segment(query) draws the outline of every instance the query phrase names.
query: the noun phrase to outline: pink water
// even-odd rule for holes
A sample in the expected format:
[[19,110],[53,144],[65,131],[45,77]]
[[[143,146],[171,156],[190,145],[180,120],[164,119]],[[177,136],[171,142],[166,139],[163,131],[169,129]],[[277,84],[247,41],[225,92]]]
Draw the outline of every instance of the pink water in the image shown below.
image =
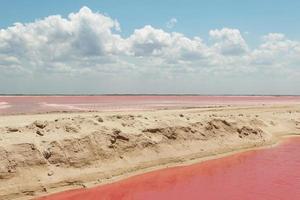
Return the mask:
[[100,200],[104,199],[117,200],[125,199],[126,200],[164,200],[168,199],[177,200],[272,200],[300,200],[300,138],[293,138],[285,141],[281,145],[274,148],[254,151],[239,154],[184,167],[178,167],[156,171],[137,176],[115,183],[97,187],[90,189],[74,190],[43,198],[40,200]]
[[276,103],[300,103],[300,96],[283,96],[279,97],[273,96],[0,96],[0,115],[10,114],[25,113],[52,112],[50,111],[80,111],[93,110],[91,111],[100,110],[135,110],[159,108],[190,107],[196,107],[210,105],[244,105]]

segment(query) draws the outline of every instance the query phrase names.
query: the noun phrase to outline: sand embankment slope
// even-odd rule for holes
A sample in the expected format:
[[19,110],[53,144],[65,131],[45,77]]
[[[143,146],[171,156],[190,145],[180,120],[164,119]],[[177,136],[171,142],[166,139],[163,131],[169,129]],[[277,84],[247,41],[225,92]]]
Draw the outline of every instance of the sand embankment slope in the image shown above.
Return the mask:
[[275,143],[281,135],[300,134],[300,105],[265,105],[236,107],[238,106],[168,110],[105,112],[69,113],[4,116],[0,117],[0,199],[28,199],[47,194],[72,188],[80,188],[105,183],[139,172],[156,168],[177,165],[192,160],[250,148],[263,146]]

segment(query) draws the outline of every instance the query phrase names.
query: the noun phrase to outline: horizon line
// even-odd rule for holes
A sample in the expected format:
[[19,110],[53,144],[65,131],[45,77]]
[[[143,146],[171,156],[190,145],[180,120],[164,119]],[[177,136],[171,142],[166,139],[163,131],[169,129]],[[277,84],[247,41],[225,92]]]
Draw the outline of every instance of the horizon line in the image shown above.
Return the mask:
[[129,93],[112,93],[96,94],[98,93],[92,94],[68,94],[54,93],[56,94],[48,93],[43,94],[23,93],[8,93],[6,94],[0,94],[0,96],[4,96],[2,97],[9,96],[300,96],[300,94],[208,94],[188,93],[180,94],[176,93]]

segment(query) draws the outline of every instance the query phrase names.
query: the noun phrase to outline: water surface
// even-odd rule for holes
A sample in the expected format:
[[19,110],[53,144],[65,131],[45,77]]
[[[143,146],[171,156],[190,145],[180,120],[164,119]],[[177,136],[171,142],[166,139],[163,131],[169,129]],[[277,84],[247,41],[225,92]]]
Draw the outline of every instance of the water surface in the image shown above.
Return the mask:
[[85,111],[89,110],[93,111],[112,110],[116,111],[121,110],[139,110],[150,109],[165,108],[188,107],[197,107],[213,105],[213,106],[220,105],[245,105],[264,104],[287,103],[300,103],[300,96],[188,96],[184,95],[180,96],[144,96],[140,95],[136,96],[132,95],[125,96],[115,95],[110,96],[0,96],[0,115],[27,113],[35,113],[59,111]]

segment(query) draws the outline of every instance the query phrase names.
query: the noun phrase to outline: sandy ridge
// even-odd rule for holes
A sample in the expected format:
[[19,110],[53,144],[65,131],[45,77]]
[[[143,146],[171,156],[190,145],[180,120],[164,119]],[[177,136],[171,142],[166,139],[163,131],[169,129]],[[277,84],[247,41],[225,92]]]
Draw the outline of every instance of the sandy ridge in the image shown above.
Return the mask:
[[34,115],[10,116],[0,116],[0,199],[30,199],[37,196],[41,196],[66,189],[88,187],[113,181],[135,174],[155,169],[197,161],[238,151],[274,144],[279,140],[281,136],[300,133],[300,105],[263,105],[265,106],[203,108],[171,110],[83,113],[58,113]]

